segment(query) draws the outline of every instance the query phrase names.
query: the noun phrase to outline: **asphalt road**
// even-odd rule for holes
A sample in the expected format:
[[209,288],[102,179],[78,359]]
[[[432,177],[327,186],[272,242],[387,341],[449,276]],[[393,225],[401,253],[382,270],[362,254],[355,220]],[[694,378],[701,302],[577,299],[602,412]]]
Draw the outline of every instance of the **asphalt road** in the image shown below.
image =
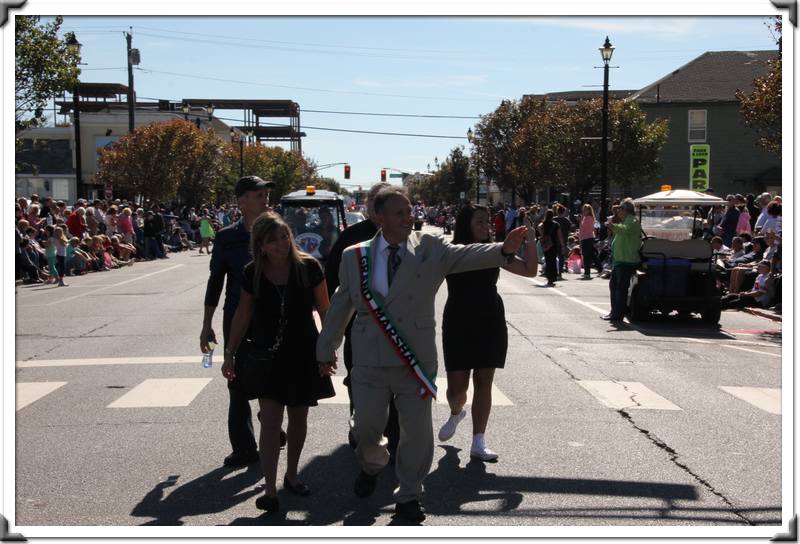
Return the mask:
[[[487,443],[501,455],[498,464],[485,464],[469,460],[471,422],[465,418],[453,440],[436,446],[433,468],[426,482],[427,526],[485,525],[500,526],[781,526],[781,365],[781,324],[741,312],[724,312],[720,330],[678,319],[615,328],[598,318],[608,307],[608,281],[597,278],[584,282],[571,275],[555,289],[544,288],[542,278],[522,278],[503,272],[498,286],[505,302],[510,339],[506,368],[498,372]],[[36,536],[38,526],[88,525],[393,525],[393,471],[383,471],[375,495],[358,500],[351,490],[358,468],[346,441],[347,409],[344,397],[312,409],[300,476],[314,491],[308,499],[280,493],[285,516],[262,515],[253,503],[262,490],[259,465],[232,472],[220,464],[229,451],[226,428],[227,394],[218,357],[212,369],[202,369],[198,342],[209,257],[193,252],[123,269],[68,279],[69,287],[17,286],[16,339],[18,408],[16,415],[16,525],[25,536]],[[448,409],[442,402],[433,408],[435,430],[447,419]],[[446,295],[444,285],[437,301],[440,318]],[[221,308],[214,319],[221,338]]]

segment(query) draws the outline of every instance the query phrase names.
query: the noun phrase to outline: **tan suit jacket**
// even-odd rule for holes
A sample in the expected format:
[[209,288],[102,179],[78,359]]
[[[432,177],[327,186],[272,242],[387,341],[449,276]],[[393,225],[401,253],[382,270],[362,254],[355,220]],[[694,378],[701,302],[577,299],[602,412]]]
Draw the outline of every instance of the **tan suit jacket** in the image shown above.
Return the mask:
[[[501,251],[502,244],[451,245],[442,238],[425,233],[413,232],[408,238],[405,254],[383,303],[384,308],[428,375],[434,377],[438,365],[435,338],[435,295],[447,274],[501,266],[507,262]],[[316,352],[318,361],[332,361],[336,350],[341,343],[347,324],[355,311],[357,315],[352,330],[353,366],[403,366],[403,362],[394,350],[370,313],[360,291],[360,269],[355,245],[344,250],[339,271],[340,284],[333,296],[317,344]],[[380,231],[372,240],[372,248],[376,247]]]

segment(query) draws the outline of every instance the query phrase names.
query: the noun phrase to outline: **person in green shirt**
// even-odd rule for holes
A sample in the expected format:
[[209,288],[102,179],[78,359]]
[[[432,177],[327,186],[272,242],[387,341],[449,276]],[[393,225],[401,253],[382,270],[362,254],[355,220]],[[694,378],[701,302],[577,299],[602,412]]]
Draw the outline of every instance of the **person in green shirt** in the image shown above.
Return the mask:
[[210,219],[207,209],[203,209],[203,211],[199,226],[201,241],[199,251],[201,255],[203,252],[203,248],[205,248],[207,254],[210,254],[209,244],[215,236],[215,232]]
[[627,310],[627,296],[631,278],[641,262],[640,253],[642,232],[640,224],[635,215],[635,207],[632,199],[627,198],[620,204],[619,218],[616,222],[612,219],[608,221],[607,226],[615,236],[611,244],[612,256],[612,272],[609,285],[610,291],[611,311],[601,317],[613,323],[621,323]]

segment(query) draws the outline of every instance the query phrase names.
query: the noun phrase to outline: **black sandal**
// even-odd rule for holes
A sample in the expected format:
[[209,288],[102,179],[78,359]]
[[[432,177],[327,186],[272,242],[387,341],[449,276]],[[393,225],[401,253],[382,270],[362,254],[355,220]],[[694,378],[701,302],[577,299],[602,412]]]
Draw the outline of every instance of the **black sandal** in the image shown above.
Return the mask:
[[309,487],[305,484],[298,481],[292,485],[285,476],[283,484],[284,488],[292,493],[302,496],[308,496],[311,491]]

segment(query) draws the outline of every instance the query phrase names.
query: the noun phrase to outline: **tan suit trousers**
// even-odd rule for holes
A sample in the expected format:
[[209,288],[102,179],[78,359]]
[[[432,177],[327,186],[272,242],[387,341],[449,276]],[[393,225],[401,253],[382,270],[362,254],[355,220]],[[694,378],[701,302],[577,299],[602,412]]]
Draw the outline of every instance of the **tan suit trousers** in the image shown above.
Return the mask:
[[407,368],[399,366],[357,366],[353,367],[351,376],[355,409],[355,431],[358,438],[356,456],[364,472],[375,475],[388,464],[389,455],[383,434],[388,416],[389,401],[394,396],[399,419],[399,437],[395,465],[399,486],[394,492],[395,502],[404,503],[413,500],[421,500],[424,489],[423,482],[430,470],[433,458],[433,434],[431,414],[431,398],[421,399],[420,387]]

